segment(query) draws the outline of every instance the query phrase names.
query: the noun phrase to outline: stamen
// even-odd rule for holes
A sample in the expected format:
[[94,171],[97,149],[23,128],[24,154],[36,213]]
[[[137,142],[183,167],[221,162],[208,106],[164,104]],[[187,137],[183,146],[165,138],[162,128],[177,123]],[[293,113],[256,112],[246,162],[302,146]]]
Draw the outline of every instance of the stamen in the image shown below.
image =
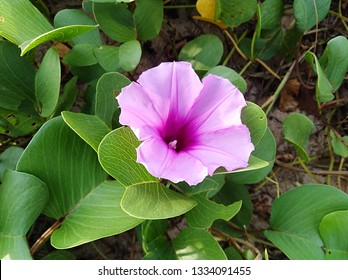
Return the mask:
[[170,147],[175,150],[177,148],[176,144],[177,146],[177,140],[174,140],[168,143],[169,147]]

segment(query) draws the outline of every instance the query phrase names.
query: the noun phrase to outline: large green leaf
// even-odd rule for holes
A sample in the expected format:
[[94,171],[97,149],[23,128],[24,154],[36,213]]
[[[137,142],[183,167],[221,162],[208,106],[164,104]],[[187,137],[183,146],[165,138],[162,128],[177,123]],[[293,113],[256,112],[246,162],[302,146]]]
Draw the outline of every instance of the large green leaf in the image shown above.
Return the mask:
[[51,47],[46,53],[42,61],[39,69],[36,74],[35,83],[35,89],[36,97],[38,104],[40,115],[43,117],[48,117],[54,112],[56,107],[58,103],[60,91],[61,73],[60,61],[59,57],[58,52],[55,48]]
[[107,175],[99,164],[95,151],[67,126],[61,117],[57,117],[45,123],[40,129],[28,145],[18,163],[17,168],[18,171],[26,172],[34,175],[46,183],[49,193],[49,200],[47,205],[44,210],[45,214],[53,218],[58,219],[66,215],[75,205],[79,201],[106,179]]
[[145,219],[164,219],[178,216],[192,209],[197,203],[192,199],[169,189],[160,183],[153,182],[151,183],[144,183],[128,186],[121,202],[121,206],[125,212],[134,217]]
[[293,10],[294,16],[296,20],[296,27],[300,32],[304,32],[312,28],[318,22],[324,19],[329,11],[330,6],[331,4],[331,0],[294,0],[293,6]]
[[129,127],[122,127],[108,133],[100,144],[98,152],[100,163],[107,172],[123,185],[127,187],[127,186],[149,182],[156,182],[158,179],[149,174],[143,165],[136,162],[136,149],[140,143]]
[[36,103],[35,92],[35,68],[25,59],[27,58],[20,57],[20,53],[17,47],[9,42],[0,40],[0,106],[9,110],[17,110],[23,99],[29,99],[32,103]]
[[[265,236],[274,244],[278,247],[291,259],[324,259],[324,251],[323,249],[324,243],[319,233],[319,227],[322,220],[325,216],[336,211],[344,210],[348,210],[348,195],[341,191],[333,187],[325,185],[320,185],[311,184],[298,187],[282,195],[273,202],[270,222],[271,230],[265,231]],[[334,239],[340,234],[335,232]]]
[[68,214],[59,228],[53,234],[51,238],[51,244],[55,247],[61,249],[77,246],[94,240],[113,235],[115,235],[130,229],[138,225],[142,220],[130,216],[125,213],[120,206],[120,202],[124,192],[125,188],[115,181],[105,181],[95,188],[86,196],[80,200]]
[[193,199],[197,202],[197,206],[195,207],[185,215],[188,223],[191,227],[198,228],[209,228],[216,219],[222,219],[227,221],[237,214],[241,208],[242,202],[240,201],[227,206],[212,201],[207,198],[207,193],[202,193],[200,194],[193,195],[189,197]]
[[31,259],[27,242],[25,236],[30,228],[41,212],[47,202],[48,196],[47,189],[44,182],[30,174],[7,170],[4,175],[3,182],[0,188],[0,259]]
[[180,233],[172,242],[174,248],[177,255],[178,259],[183,260],[226,260],[227,258],[225,254],[220,246],[213,236],[205,230],[201,229],[196,229],[189,227],[180,232]]
[[62,116],[67,125],[76,133],[97,152],[98,151],[98,147],[103,138],[110,132],[110,128],[96,115],[90,115],[82,113],[77,113],[66,111],[62,112]]
[[208,70],[212,67],[216,66],[220,61],[222,57],[223,53],[223,45],[220,39],[216,35],[210,34],[206,34],[198,37],[187,43],[181,50],[177,59],[190,62],[195,70]]
[[284,138],[286,140],[293,144],[299,156],[305,161],[309,161],[309,157],[306,151],[310,136],[314,128],[313,122],[306,116],[302,114],[298,113],[291,113],[285,118],[283,122]]
[[348,261],[348,241],[347,237],[348,227],[348,210],[344,211],[339,211],[333,212],[325,216],[322,220],[319,227],[321,237],[324,243],[325,249],[325,259],[338,260],[344,259]]

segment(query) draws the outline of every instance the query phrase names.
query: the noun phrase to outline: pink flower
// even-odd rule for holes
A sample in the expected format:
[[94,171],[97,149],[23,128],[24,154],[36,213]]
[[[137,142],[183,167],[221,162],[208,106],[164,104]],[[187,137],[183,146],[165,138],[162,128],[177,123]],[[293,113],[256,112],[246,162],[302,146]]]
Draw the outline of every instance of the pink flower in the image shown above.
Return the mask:
[[246,104],[242,93],[226,79],[213,75],[208,75],[201,81],[188,62],[173,62],[171,63],[163,63],[142,73],[137,81],[124,88],[117,98],[121,110],[120,123],[129,126],[142,143],[137,149],[137,162],[142,163],[153,176],[170,180],[175,183],[181,181],[186,181],[189,185],[194,185],[200,182],[208,175],[212,175],[218,167],[224,167],[228,171],[247,167],[250,154],[254,148],[251,142],[249,130],[241,121],[241,110]]

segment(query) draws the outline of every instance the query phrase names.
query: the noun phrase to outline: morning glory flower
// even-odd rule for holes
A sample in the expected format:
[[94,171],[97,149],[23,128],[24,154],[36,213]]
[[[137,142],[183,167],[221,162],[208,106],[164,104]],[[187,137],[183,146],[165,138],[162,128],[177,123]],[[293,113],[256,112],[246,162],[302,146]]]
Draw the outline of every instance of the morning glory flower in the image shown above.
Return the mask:
[[192,68],[191,64],[186,62],[167,62],[142,73],[137,81],[124,88],[117,98],[121,111],[119,122],[129,126],[141,142],[137,150],[137,162],[141,163],[153,176],[174,182],[185,181],[192,186],[204,180],[207,175],[212,175],[217,168],[223,167],[228,171],[247,167],[250,154],[254,148],[251,142],[249,129],[241,121],[241,110],[246,104],[243,94],[227,79],[209,74],[201,81]]

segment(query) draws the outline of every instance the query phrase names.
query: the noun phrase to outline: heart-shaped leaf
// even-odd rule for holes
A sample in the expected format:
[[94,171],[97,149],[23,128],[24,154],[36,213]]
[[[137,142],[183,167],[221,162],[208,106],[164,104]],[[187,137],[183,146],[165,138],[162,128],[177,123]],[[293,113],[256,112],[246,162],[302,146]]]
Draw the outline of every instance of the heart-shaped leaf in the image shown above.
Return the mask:
[[35,135],[23,153],[17,165],[17,170],[29,173],[39,178],[46,183],[49,193],[49,200],[44,210],[44,214],[56,219],[58,219],[66,215],[77,203],[105,180],[107,175],[98,163],[97,155],[93,149],[87,144],[74,132],[67,126],[61,117],[56,117],[45,123]]
[[[310,184],[297,187],[282,195],[273,202],[270,222],[271,230],[264,231],[265,236],[274,244],[278,247],[291,259],[306,259],[310,260],[319,259],[324,259],[324,255],[325,245],[319,233],[320,224],[325,216],[331,213],[342,210],[348,210],[348,195],[334,187],[323,185],[315,185]],[[325,222],[322,230],[326,232],[326,240],[331,236],[335,239],[341,235],[341,233],[327,233]]]
[[115,181],[105,181],[95,188],[86,196],[80,200],[68,214],[59,228],[55,231],[51,237],[51,244],[58,249],[64,249],[77,246],[94,240],[109,236],[115,235],[133,228],[143,221],[141,220],[130,216],[125,213],[120,206],[120,202],[122,198],[125,188]]

